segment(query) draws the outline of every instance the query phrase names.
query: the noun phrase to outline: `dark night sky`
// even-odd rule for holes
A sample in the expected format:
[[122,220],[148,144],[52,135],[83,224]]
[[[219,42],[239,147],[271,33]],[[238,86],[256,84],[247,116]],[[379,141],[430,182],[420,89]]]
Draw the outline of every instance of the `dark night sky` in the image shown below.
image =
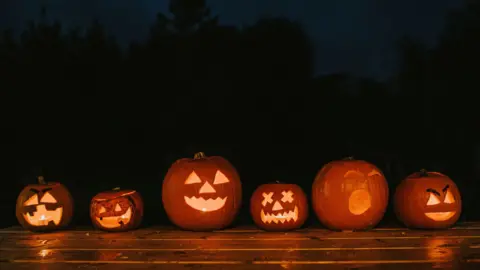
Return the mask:
[[[316,73],[325,73],[341,71],[350,71],[356,75],[374,76],[379,79],[389,77],[395,66],[395,41],[405,34],[418,38],[433,46],[436,37],[443,27],[445,16],[450,9],[462,7],[462,0],[337,0],[333,1],[313,0],[208,0],[214,15],[219,13],[222,23],[239,25],[252,23],[261,16],[270,16],[282,15],[301,21],[314,41],[316,50]],[[59,18],[66,26],[84,25],[90,22],[93,17],[97,17],[123,44],[132,39],[140,39],[145,36],[158,11],[166,12],[168,0],[2,0],[0,4],[0,28],[11,27],[19,31],[24,27],[26,19],[39,19],[39,5],[43,2],[48,4],[49,18]]]

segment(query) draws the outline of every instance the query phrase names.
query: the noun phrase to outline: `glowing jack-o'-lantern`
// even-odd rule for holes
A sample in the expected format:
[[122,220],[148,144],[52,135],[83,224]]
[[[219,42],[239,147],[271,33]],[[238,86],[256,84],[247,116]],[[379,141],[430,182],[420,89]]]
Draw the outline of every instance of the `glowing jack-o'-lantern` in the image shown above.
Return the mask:
[[298,185],[293,184],[277,183],[265,184],[258,187],[253,194],[250,201],[250,211],[253,219],[257,226],[265,230],[272,231],[289,230],[298,228],[302,226],[308,216],[308,205],[305,193],[303,191]]
[[139,193],[134,190],[121,190],[120,188],[116,188],[111,191],[101,192],[91,199],[90,214],[92,222],[96,228],[107,231],[124,231],[137,228],[141,223],[143,216],[143,201]]
[[388,185],[382,172],[374,165],[365,161],[349,159],[331,162],[326,165],[320,170],[315,179],[312,188],[312,206],[319,220],[327,227],[334,230],[358,230],[372,228],[381,220],[386,210],[389,194]]
[[225,159],[217,156],[207,157],[202,153],[196,153],[193,159],[181,159],[175,162],[170,168],[163,182],[162,198],[164,207],[168,216],[173,223],[182,228],[190,230],[204,230],[221,229],[231,224],[239,210],[241,203],[241,184],[239,176],[234,167]]
[[409,176],[400,183],[395,192],[394,201],[394,207],[397,217],[408,227],[431,229],[440,228],[448,228],[457,222],[461,214],[462,206],[461,195],[455,183],[446,175],[436,172],[428,172],[424,170]]
[[41,175],[38,179],[39,184],[32,184],[25,187],[21,192],[18,197],[16,205],[16,217],[23,228],[33,231],[47,231],[56,230],[65,227],[70,223],[73,213],[73,199],[67,188],[62,184],[54,182],[45,182],[43,177]]

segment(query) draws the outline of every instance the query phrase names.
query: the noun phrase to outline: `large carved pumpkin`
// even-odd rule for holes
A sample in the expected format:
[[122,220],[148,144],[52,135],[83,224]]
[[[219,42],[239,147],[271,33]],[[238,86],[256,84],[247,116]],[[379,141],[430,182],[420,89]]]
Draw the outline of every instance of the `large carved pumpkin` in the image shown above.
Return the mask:
[[312,202],[314,211],[321,222],[327,227],[334,230],[359,230],[371,228],[377,225],[384,215],[388,202],[389,191],[387,182],[382,172],[374,165],[365,161],[350,159],[330,162],[321,169],[315,178],[312,189]]
[[92,222],[96,228],[107,231],[125,231],[137,228],[141,223],[143,216],[143,201],[139,193],[134,190],[121,190],[120,188],[116,188],[111,191],[102,192],[93,197],[91,201],[90,211],[90,215]]
[[71,221],[73,214],[73,199],[70,193],[66,187],[60,183],[54,182],[45,182],[43,177],[41,175],[38,179],[38,184],[31,184],[26,186],[21,192],[18,197],[16,205],[16,216],[21,226],[30,231],[50,231],[60,229],[66,227]]
[[241,203],[242,188],[239,176],[235,168],[224,158],[217,156],[207,157],[202,153],[196,153],[193,159],[184,158],[177,161],[171,166],[163,182],[162,199],[164,207],[168,216],[172,222],[183,229],[194,230],[209,230],[225,228],[231,224],[240,209]]
[[279,183],[264,184],[258,187],[253,194],[250,201],[250,210],[252,218],[258,227],[268,231],[279,231],[295,229],[301,227],[307,218],[308,216],[308,205],[306,196],[302,189],[297,185],[293,184]]
[[462,209],[462,202],[460,193],[455,183],[446,175],[436,172],[429,172],[422,170],[421,172],[415,173],[409,176],[400,183],[395,192],[394,201],[394,207],[397,217],[408,227],[432,229],[441,228],[448,228],[457,222],[460,216]]

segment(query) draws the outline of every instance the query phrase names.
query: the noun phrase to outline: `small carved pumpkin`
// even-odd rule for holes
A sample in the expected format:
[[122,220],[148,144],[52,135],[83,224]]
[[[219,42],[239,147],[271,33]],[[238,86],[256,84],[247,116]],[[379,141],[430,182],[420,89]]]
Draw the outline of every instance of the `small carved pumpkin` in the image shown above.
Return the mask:
[[377,225],[380,221],[385,213],[388,202],[389,191],[387,182],[382,172],[374,165],[365,161],[349,159],[331,162],[324,166],[317,175],[314,181],[312,189],[312,206],[319,220],[327,227],[334,230],[358,230],[371,228]]
[[21,226],[30,231],[51,231],[60,229],[66,227],[71,221],[73,214],[73,199],[67,188],[62,184],[54,182],[45,182],[43,176],[38,176],[38,184],[31,184],[25,187],[19,194],[16,205],[16,216]]
[[137,228],[141,223],[143,216],[143,202],[142,198],[138,192],[134,190],[121,190],[120,188],[116,188],[111,191],[102,192],[93,197],[91,201],[90,211],[90,215],[92,222],[96,228],[107,231],[125,231]]
[[163,182],[162,198],[164,207],[168,216],[172,222],[183,229],[194,230],[207,230],[220,229],[229,226],[232,222],[240,209],[242,189],[240,179],[238,174],[234,167],[225,159],[217,156],[207,157],[202,153],[197,153],[192,160],[185,158],[177,161],[171,166]]
[[458,220],[462,210],[462,202],[460,193],[455,183],[446,175],[436,172],[429,172],[422,170],[421,172],[415,173],[409,176],[400,183],[395,192],[394,199],[394,207],[397,217],[401,221],[408,227],[431,229],[452,227]]
[[250,203],[250,211],[253,219],[257,226],[268,231],[278,231],[295,229],[301,227],[307,218],[308,216],[308,205],[306,196],[302,189],[297,185],[293,184],[279,183],[264,184],[258,187],[252,195]]

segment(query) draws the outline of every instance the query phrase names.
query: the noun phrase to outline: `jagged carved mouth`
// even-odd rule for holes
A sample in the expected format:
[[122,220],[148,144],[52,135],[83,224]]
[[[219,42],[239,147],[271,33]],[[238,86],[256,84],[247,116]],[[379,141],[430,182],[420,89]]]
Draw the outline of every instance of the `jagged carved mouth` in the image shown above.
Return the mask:
[[261,212],[261,220],[265,223],[272,223],[272,222],[277,224],[279,223],[283,223],[292,221],[296,222],[298,218],[298,209],[296,205],[293,211],[292,211],[274,214],[269,213],[265,213],[262,209]]
[[454,211],[449,211],[447,212],[431,212],[425,213],[426,216],[431,219],[435,221],[445,221],[449,219],[454,216],[456,212]]
[[48,226],[50,222],[52,222],[56,225],[59,225],[62,217],[63,211],[63,207],[59,207],[54,210],[47,210],[45,206],[46,205],[37,205],[36,207],[36,211],[32,212],[27,212],[27,213],[23,215],[26,221],[30,224],[36,226]]
[[215,211],[222,208],[225,204],[227,199],[227,197],[222,198],[218,197],[214,199],[211,198],[206,200],[202,197],[196,197],[194,196],[190,197],[184,196],[185,201],[187,205],[188,205],[194,209],[204,212],[208,212]]
[[122,215],[118,216],[100,217],[96,217],[97,222],[103,227],[109,229],[120,227],[125,225],[128,224],[131,218],[132,214],[131,208],[129,207],[126,212]]

